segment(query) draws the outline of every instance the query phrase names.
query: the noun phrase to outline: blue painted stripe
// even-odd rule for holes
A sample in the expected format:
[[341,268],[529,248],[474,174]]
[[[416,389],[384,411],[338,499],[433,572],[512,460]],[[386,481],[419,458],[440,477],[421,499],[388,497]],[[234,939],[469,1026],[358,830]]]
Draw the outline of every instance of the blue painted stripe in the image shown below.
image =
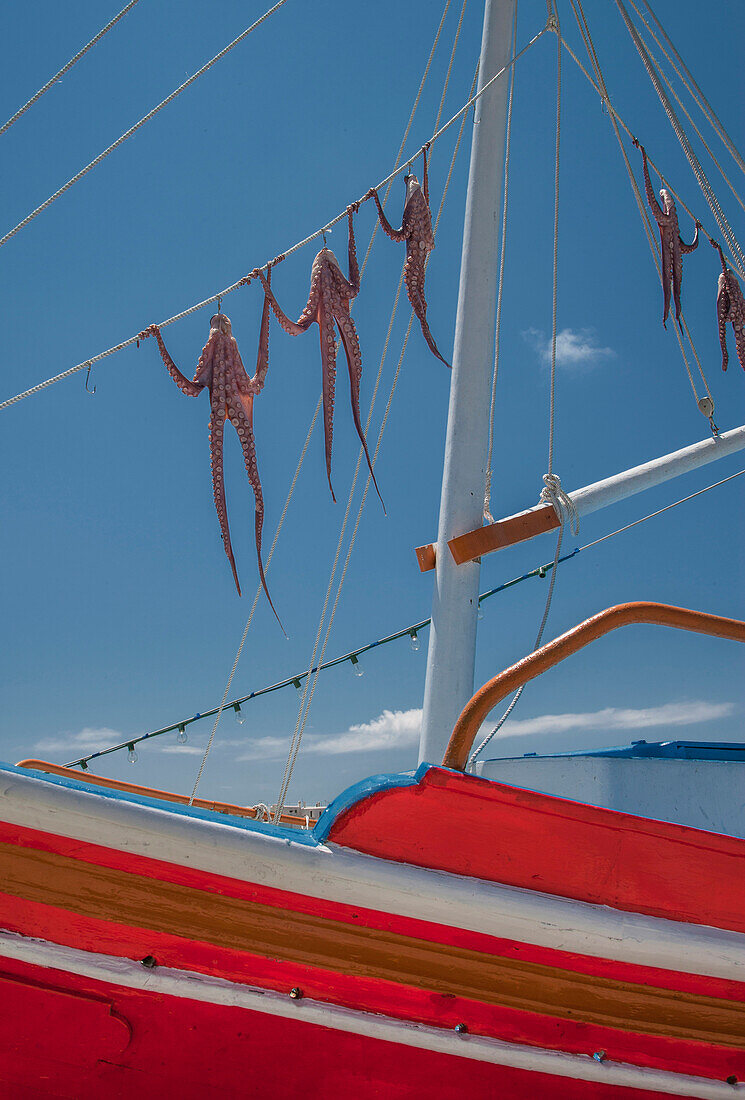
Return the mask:
[[243,818],[199,808],[99,786],[79,780],[58,776],[28,768],[20,768],[0,761],[0,774],[5,773],[22,778],[32,778],[78,792],[85,792],[110,800],[130,803],[155,809],[181,817],[215,823],[247,832],[259,833],[309,846],[316,846],[318,841],[313,832],[256,821],[250,818]]
[[494,758],[494,760],[539,759],[557,759],[581,757],[644,758],[736,761],[745,762],[745,743],[732,742],[682,741],[650,742],[633,741],[630,745],[607,748],[543,754],[532,752],[525,753],[522,757]]

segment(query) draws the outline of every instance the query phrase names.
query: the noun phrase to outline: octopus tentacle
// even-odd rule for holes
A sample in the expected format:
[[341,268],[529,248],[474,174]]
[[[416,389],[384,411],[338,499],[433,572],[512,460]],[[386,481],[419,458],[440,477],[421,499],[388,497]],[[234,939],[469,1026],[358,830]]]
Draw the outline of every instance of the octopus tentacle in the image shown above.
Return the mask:
[[427,306],[424,294],[424,264],[412,256],[407,261],[405,272],[405,282],[410,303],[419,321],[424,338],[433,354],[451,370],[451,364],[446,361],[439,351],[432,335],[426,318]]
[[382,229],[390,239],[399,243],[406,240],[407,235],[403,227],[398,230],[394,230],[384,213],[376,188],[371,188],[367,195],[373,197],[377,207],[379,219]]
[[307,306],[298,322],[293,322],[284,312],[279,305],[263,273],[259,270],[258,274],[264,288],[265,294],[268,298],[276,318],[282,329],[290,335],[299,335],[303,333],[308,329],[312,319],[306,320],[305,314],[311,303],[310,297]]
[[224,485],[223,464],[223,433],[225,418],[225,406],[216,400],[212,406],[209,424],[210,453],[213,484],[213,494],[224,546],[226,554],[230,563],[238,595],[242,596],[231,542]]
[[693,242],[689,245],[684,242],[679,235],[679,241],[680,249],[682,254],[690,254],[697,249],[699,241],[699,237],[700,223],[696,222]]
[[[251,391],[256,394],[260,393],[264,386],[269,364],[269,334],[270,300],[265,290],[257,354],[256,373],[250,380]],[[268,273],[267,285],[271,284],[271,267]]]
[[647,159],[647,155],[644,147],[634,138],[634,144],[639,148],[642,153],[643,159],[643,175],[647,200],[655,218],[660,225],[666,222],[667,218],[659,204],[653,190],[650,180]]
[[348,263],[349,269],[348,292],[347,296],[350,300],[359,294],[360,286],[360,271],[357,258],[352,216],[353,207],[347,208],[348,224]]
[[362,371],[362,359],[357,332],[351,316],[346,312],[337,316],[337,323],[347,361],[350,383],[350,393],[354,424],[363,447],[371,477],[385,514],[386,510],[375,476],[361,422],[359,403],[360,386]]
[[717,309],[718,327],[720,343],[722,354],[722,370],[726,372],[728,364],[728,352],[726,340],[726,322],[728,318],[730,306],[730,302],[727,290],[726,279],[725,275],[720,275],[719,278],[717,298]]
[[328,307],[325,300],[326,296],[322,291],[317,310],[322,368],[322,383],[325,453],[327,475],[332,498],[336,502],[331,479],[331,463],[333,440],[333,426],[336,372],[336,342],[334,334],[334,320],[332,311]]
[[726,343],[726,323],[730,322],[733,326],[737,355],[741,365],[745,371],[745,298],[737,278],[727,265],[721,246],[712,241],[712,243],[718,250],[722,266],[722,273],[718,278],[717,311],[720,342],[722,353],[722,369],[726,371],[728,364],[728,353]]
[[[152,325],[141,334],[139,338],[146,338],[151,335],[155,336],[163,363],[180,390],[187,396],[197,396],[208,382],[200,380],[202,376],[209,371],[208,360],[204,360],[209,346],[209,340],[202,352],[194,381],[189,380],[180,370],[173,361],[164,343],[158,325]],[[205,365],[200,373],[204,361]]]
[[258,569],[262,586],[268,601],[282,630],[286,634],[268,590],[261,552],[264,510],[263,493],[259,474],[253,425],[253,394],[242,394],[235,386],[230,397],[228,416],[238,435],[244,459],[244,463],[250,484],[253,490],[255,502],[255,535]]

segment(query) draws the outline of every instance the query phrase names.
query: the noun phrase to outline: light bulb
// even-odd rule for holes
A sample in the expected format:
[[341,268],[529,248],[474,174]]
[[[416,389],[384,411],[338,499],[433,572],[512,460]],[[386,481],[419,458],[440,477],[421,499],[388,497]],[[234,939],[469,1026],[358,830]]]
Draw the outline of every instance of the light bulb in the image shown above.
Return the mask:
[[477,619],[482,621],[484,617],[484,613],[480,603],[479,602],[477,614]]
[[128,762],[131,764],[136,764],[138,760],[138,755],[135,749],[133,744],[129,744],[128,749]]
[[188,740],[188,737],[185,726],[183,724],[178,726],[177,739],[178,744],[186,744]]
[[302,692],[302,684],[299,678],[293,680],[293,685],[298,692]]
[[241,708],[239,703],[235,703],[233,707],[235,714],[235,721],[237,725],[242,725],[244,721],[244,716],[242,713]]
[[363,667],[360,663],[357,655],[351,655],[350,660],[354,674],[358,677],[362,677],[365,671]]
[[420,640],[418,637],[417,631],[413,630],[410,634],[410,647],[413,652],[417,652],[420,648]]

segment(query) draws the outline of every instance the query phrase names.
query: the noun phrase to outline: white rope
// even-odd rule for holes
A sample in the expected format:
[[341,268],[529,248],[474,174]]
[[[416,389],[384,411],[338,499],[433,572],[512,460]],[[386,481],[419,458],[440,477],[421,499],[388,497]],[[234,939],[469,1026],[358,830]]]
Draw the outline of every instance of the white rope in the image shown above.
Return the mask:
[[94,159],[0,239],[0,248],[10,240],[74,185],[78,182],[173,100],[224,57],[284,4],[287,0],[279,0],[274,5],[215,56],[177,88]]
[[[541,493],[541,500],[552,503],[560,522],[559,530],[548,592],[542,619],[533,649],[537,649],[540,645],[550,612],[559,562],[566,518],[570,519],[574,533],[578,534],[578,515],[570,496],[562,489],[559,476],[553,473],[556,354],[558,306],[558,241],[561,110],[561,59],[562,41],[558,13],[553,0],[547,0],[549,28],[555,32],[557,37],[557,69],[554,212],[552,313],[551,363],[549,412],[548,471],[543,477],[544,487]],[[483,740],[469,758],[468,768],[472,769],[474,763],[511,714],[518,702],[526,685],[521,685],[514,694],[507,708],[493,729]]]
[[616,4],[666,114],[713,215],[735,259],[737,268],[741,276],[745,279],[745,257],[704,171],[680,123],[660,81],[645,47],[624,5],[623,0],[616,0]]
[[0,136],[4,133],[60,79],[137,4],[140,0],[132,0],[116,15],[80,50],[21,107],[0,127]]
[[555,31],[557,36],[557,93],[556,116],[555,157],[555,168],[553,256],[552,319],[549,426],[548,461],[548,477],[553,473],[555,393],[558,289],[558,240],[559,194],[560,143],[561,123],[561,34],[557,14],[554,10]]
[[[745,212],[745,204],[728,176],[719,160],[707,142],[698,126],[677,93],[673,85],[647,43],[645,43],[645,48],[658,74],[693,128],[698,137],[728,186],[739,205]],[[634,9],[653,39],[659,44],[658,39],[650,29],[646,21],[634,1],[630,0],[631,5]],[[666,57],[668,56],[662,47]]]
[[[586,544],[578,549],[578,552],[591,548],[650,519],[654,518],[723,484],[745,474],[744,469],[683,498],[676,501],[669,505]],[[469,758],[468,765],[468,770],[472,770],[475,762],[502,727],[507,720],[519,699],[525,685],[522,685],[515,694],[507,709],[491,732],[486,736]],[[534,649],[538,648],[541,642],[548,614],[544,614],[544,618],[539,631]],[[560,547],[562,528],[552,570],[551,585],[555,573]]]
[[[136,343],[140,337],[138,333],[54,376],[0,403],[0,412],[36,394],[53,385]],[[438,130],[429,139],[426,145],[431,145],[443,135],[456,120],[461,119],[492,83],[503,75],[546,33],[543,27],[513,59],[478,91]],[[182,319],[230,294],[250,282],[250,276],[243,276],[229,286],[157,324],[161,329]],[[286,258],[320,237],[338,223],[347,217],[347,205],[344,210],[323,226],[281,253],[281,257]],[[405,170],[412,158],[408,158],[375,187],[380,191]],[[270,260],[254,270],[266,271],[276,260]],[[367,193],[358,200],[361,205],[366,199]]]
[[[496,398],[496,389],[499,365],[502,305],[505,263],[511,139],[511,129],[515,71],[514,66],[510,73],[510,85],[508,99],[505,141],[505,160],[503,186],[503,203],[501,227],[501,241],[495,331],[495,347],[490,404],[489,428],[483,514],[484,520],[488,523],[493,523],[494,519],[490,510]],[[513,41],[513,56],[516,49],[517,19],[517,0],[515,0],[512,35]]]
[[[279,821],[302,738],[319,673],[328,633],[322,647],[320,660],[316,660],[350,511],[361,463],[364,448],[360,447],[339,536],[308,669],[299,705],[295,728],[292,737],[275,808],[274,820],[275,824]],[[396,158],[397,169],[416,114],[451,0],[446,0],[419,86]],[[365,438],[369,431],[385,360],[403,283],[404,271],[402,267],[368,413],[365,430]],[[377,218],[361,269],[361,275],[369,258],[378,226]],[[392,184],[391,179],[385,192],[384,203],[388,198]],[[311,682],[313,668],[317,668],[315,679]],[[333,612],[340,595],[338,590]]]
[[[635,198],[658,277],[662,284],[662,272],[658,249],[648,211],[627,154],[619,129],[619,124],[633,141],[633,136],[629,128],[612,105],[597,54],[580,0],[569,0],[596,76],[597,84],[564,39],[563,46],[595,89],[606,107],[624,163],[631,188]],[[712,415],[708,417],[712,433],[716,434],[717,430],[713,420],[714,401],[699,357],[685,318],[681,312],[681,320],[692,348],[705,389],[712,403]],[[697,406],[703,412],[699,395],[693,377],[678,326],[673,325],[684,366]],[[649,163],[667,188],[695,221],[695,217],[678,196],[652,160],[648,158]],[[704,234],[711,239],[703,227]]]
[[688,82],[678,68],[641,13],[639,13],[650,33],[661,49],[681,81],[685,86],[720,138],[741,170],[745,173],[745,161],[703,93],[658,19],[647,0],[643,0],[644,4],[688,79]]
[[[446,0],[420,83],[394,164],[395,168],[401,167],[401,158],[418,108],[422,93],[426,83],[431,65],[439,40],[451,0]],[[375,220],[373,231],[360,270],[360,280],[364,274],[379,226],[379,219]],[[381,206],[385,209],[395,177],[391,177],[387,183]]]
[[[228,696],[259,598],[263,590],[263,585],[259,584],[252,604],[218,711],[216,715],[212,730],[199,767],[189,802],[192,806],[204,770]],[[268,571],[287,513],[318,417],[322,402],[322,395],[318,400],[295,471],[265,564],[265,573]]]
[[[285,802],[316,687],[355,542],[371,481],[371,473],[367,478],[358,509],[356,520],[350,540],[317,664],[315,659],[343,542],[364,451],[360,448],[349,494],[313,651],[298,712],[298,718],[289,751],[273,821],[278,823]],[[391,386],[371,463],[374,470],[394,395],[396,390],[414,316],[412,310]],[[391,314],[365,430],[366,437],[369,431],[380,381],[403,284],[404,269],[402,268]],[[463,114],[433,230],[436,234],[451,180],[465,125],[467,115]],[[472,91],[477,79],[478,70],[477,66],[472,85]],[[444,98],[444,90],[440,104],[441,111]]]

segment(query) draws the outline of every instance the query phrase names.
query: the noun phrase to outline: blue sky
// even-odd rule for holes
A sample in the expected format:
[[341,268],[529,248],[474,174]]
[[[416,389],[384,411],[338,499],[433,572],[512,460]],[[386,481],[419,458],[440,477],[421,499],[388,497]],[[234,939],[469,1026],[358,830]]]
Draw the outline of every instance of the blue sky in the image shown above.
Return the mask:
[[[441,10],[425,0],[365,5],[290,0],[280,12],[1,250],[0,269],[6,324],[1,401],[215,292],[327,222],[391,170]],[[95,397],[85,393],[83,373],[3,412],[0,618],[4,628],[0,757],[65,759],[199,712],[219,702],[257,583],[251,495],[236,442],[226,431],[226,479],[234,548],[245,595],[237,599],[212,503],[207,440],[208,399],[180,395],[150,342],[104,361],[94,370]],[[563,94],[556,467],[566,488],[578,487],[702,438],[708,428],[692,399],[671,328],[662,330],[660,289],[607,117],[584,78],[567,58]],[[1,139],[1,236],[250,23],[264,9],[234,0],[209,5],[145,0]],[[496,748],[498,755],[667,738],[742,739],[742,657],[735,644],[641,627],[608,638],[529,686]],[[492,510],[505,516],[535,502],[546,466],[548,373],[544,354],[551,323],[555,39],[545,35],[517,69],[510,216]],[[369,498],[326,656],[345,652],[429,615],[432,579],[419,574],[412,549],[435,536],[449,378],[414,326],[376,472],[389,515]],[[577,556],[560,570],[547,638],[615,601],[649,598],[743,618],[741,480]],[[290,639],[284,640],[265,601],[260,601],[230,696],[242,695],[307,667],[357,450],[344,379],[340,371],[334,448],[335,506],[326,486],[321,433],[316,431],[268,578]],[[365,774],[413,767],[426,656],[401,641],[364,657],[364,678],[343,665],[320,678],[289,796],[326,799]],[[269,545],[321,386],[317,339],[289,338],[273,327],[268,383],[254,410]],[[202,795],[239,801],[275,800],[299,700],[292,688],[247,705],[242,727],[225,715],[200,788]],[[6,118],[112,16],[115,5],[82,1],[72,6],[46,2],[5,11],[0,102]],[[711,232],[709,213],[612,4],[587,4],[597,48],[616,107]],[[654,7],[739,147],[745,146],[741,57],[745,9],[727,0],[708,24],[694,1],[658,0]],[[705,241],[684,265],[684,308],[714,393],[720,428],[743,422],[745,379],[733,351],[727,375],[721,372],[715,313],[718,260]],[[487,602],[479,631],[477,684],[529,651],[543,611],[544,581],[531,580]],[[430,324],[445,355],[452,347],[468,148],[464,141],[427,276]],[[400,249],[378,234],[355,312],[365,363],[361,404],[366,415],[401,261]],[[189,792],[210,727],[200,722],[183,748],[170,736],[143,748],[136,768],[110,757],[99,772]],[[742,467],[737,456],[582,521],[580,545]],[[478,54],[482,13],[470,0],[444,111],[448,117],[465,101]],[[413,152],[431,132],[460,3],[453,1],[409,143]],[[553,557],[552,536],[484,559],[484,590]],[[246,363],[255,353],[262,295],[254,285],[223,302]],[[277,269],[273,287],[288,314],[302,311],[315,247],[310,245]],[[163,332],[171,354],[190,376],[208,332],[209,307]],[[372,429],[377,432],[408,317],[402,310],[394,330]],[[431,191],[439,202],[455,136],[455,127],[432,150]],[[521,0],[518,39],[524,44],[546,18],[543,0]],[[736,233],[743,233],[743,213],[712,168],[711,177]],[[374,222],[367,203],[355,223],[362,254]],[[564,33],[581,50],[569,8],[561,4]],[[391,219],[400,214],[403,185],[392,190]],[[344,255],[341,226],[328,243]],[[683,237],[693,228],[681,210]]]

